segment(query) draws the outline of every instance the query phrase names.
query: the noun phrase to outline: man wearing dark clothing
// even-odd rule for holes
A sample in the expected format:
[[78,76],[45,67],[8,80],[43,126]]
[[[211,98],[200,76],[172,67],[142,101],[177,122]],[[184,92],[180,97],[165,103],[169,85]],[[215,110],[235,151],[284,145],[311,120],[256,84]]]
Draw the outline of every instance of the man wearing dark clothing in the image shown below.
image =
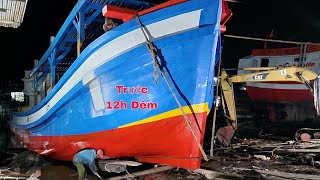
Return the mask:
[[122,20],[113,18],[105,17],[105,22],[103,26],[103,30],[106,32],[110,30],[123,23],[123,22]]

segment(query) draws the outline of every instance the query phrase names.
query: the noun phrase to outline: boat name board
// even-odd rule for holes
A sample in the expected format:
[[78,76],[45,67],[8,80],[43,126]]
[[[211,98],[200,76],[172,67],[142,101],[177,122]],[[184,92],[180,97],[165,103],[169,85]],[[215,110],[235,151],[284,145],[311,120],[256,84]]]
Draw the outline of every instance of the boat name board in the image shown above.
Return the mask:
[[[106,104],[106,109],[109,110],[113,109],[117,110],[122,109],[128,109],[128,107],[132,109],[140,109],[144,110],[157,109],[158,107],[158,103],[156,102],[147,102],[143,100],[141,101],[133,100],[129,102],[130,107],[129,107],[127,102],[123,100],[115,100],[111,101],[107,101]],[[143,87],[139,85],[138,85],[134,87],[127,87],[122,85],[118,85],[114,87],[116,88],[118,94],[148,94],[148,87]]]
[[142,87],[139,85],[138,85],[135,87],[126,87],[122,85],[118,85],[116,86],[115,86],[117,90],[117,93],[120,94],[148,94],[148,87]]

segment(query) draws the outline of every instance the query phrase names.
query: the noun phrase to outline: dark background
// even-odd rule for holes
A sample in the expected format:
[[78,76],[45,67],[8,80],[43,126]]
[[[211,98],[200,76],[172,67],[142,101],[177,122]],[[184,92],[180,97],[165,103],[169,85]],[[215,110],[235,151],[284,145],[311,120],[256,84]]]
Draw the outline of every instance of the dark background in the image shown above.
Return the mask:
[[[225,34],[246,36],[251,37],[266,38],[273,28],[274,34],[273,39],[296,41],[306,41],[315,43],[320,41],[319,33],[320,29],[320,0],[236,0],[230,0],[229,7],[234,14],[226,24],[227,30]],[[44,3],[43,1],[30,0],[27,5],[23,22],[18,28],[10,28],[0,27],[1,51],[1,59],[0,74],[1,88],[5,87],[8,83],[22,83],[21,79],[24,75],[24,70],[28,70],[32,69],[34,59],[40,59],[50,45],[50,36],[55,36],[75,4],[78,0],[57,0]],[[223,63],[225,68],[236,67],[239,58],[249,55],[253,48],[263,48],[265,42],[257,41],[245,40],[223,37]],[[268,47],[279,47],[288,46],[288,44],[280,44],[268,43]]]
[[[273,29],[273,37],[269,39],[275,39],[289,41],[307,42],[316,43],[320,42],[320,36],[318,35],[320,31],[320,0],[260,0],[240,0],[236,2],[228,2],[229,8],[234,13],[230,20],[226,23],[227,27],[227,30],[224,34],[261,38],[267,38],[267,37]],[[246,40],[224,37],[223,52],[223,63],[226,68],[236,67],[239,59],[251,54],[252,49],[257,48],[264,48],[265,42],[261,41]],[[267,48],[288,47],[297,46],[292,44],[274,43],[267,42]]]
[[47,2],[36,0],[29,0],[26,7],[25,14],[22,24],[17,28],[12,28],[0,27],[1,51],[1,59],[0,72],[1,88],[6,88],[6,84],[11,83],[22,83],[21,78],[24,77],[24,70],[31,70],[33,67],[34,59],[40,59],[50,45],[50,36],[55,36],[78,0],[58,0]]

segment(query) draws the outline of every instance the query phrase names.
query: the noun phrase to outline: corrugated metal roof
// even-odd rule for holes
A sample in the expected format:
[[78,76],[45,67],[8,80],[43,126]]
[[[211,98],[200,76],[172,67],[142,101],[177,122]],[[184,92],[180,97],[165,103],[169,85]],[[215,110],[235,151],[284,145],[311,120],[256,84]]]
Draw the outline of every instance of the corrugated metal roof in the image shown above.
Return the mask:
[[0,0],[0,27],[11,27],[16,28],[20,26],[23,21],[24,16],[27,3],[28,0]]

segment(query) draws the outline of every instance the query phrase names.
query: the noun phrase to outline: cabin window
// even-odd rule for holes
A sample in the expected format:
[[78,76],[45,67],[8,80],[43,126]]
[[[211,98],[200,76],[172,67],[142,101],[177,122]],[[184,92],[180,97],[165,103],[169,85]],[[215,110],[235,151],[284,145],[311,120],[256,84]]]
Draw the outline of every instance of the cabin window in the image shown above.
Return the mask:
[[[299,62],[299,59],[301,58],[297,57],[295,59],[294,57],[294,62]],[[306,57],[304,57],[304,61],[306,61]]]
[[263,58],[265,59],[261,59],[261,67],[268,67],[269,65],[269,59]]
[[252,66],[253,67],[257,67],[258,65],[258,60],[257,59],[253,59]]

